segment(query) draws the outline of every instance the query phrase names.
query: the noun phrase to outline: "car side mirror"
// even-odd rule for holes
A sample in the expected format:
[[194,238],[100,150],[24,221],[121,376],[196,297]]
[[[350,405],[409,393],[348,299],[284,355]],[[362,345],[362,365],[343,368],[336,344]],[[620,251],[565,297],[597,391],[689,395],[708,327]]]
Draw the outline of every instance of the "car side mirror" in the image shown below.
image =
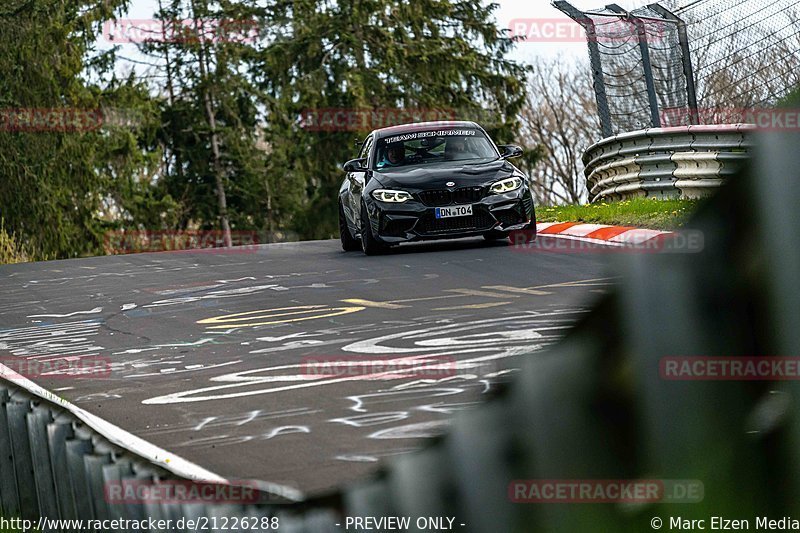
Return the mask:
[[353,159],[346,162],[343,166],[343,170],[347,172],[364,172],[368,169],[366,168],[367,158],[361,158],[359,159]]
[[523,151],[521,147],[513,144],[507,145],[502,145],[498,147],[501,152],[501,158],[506,159],[514,158],[519,157],[523,155]]

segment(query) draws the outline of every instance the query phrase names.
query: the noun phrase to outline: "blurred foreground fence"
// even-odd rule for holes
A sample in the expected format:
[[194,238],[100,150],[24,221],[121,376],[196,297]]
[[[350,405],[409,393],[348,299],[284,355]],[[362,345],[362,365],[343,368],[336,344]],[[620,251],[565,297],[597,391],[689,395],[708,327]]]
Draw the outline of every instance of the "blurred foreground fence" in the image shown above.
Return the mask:
[[724,179],[735,174],[748,155],[751,145],[749,137],[753,130],[752,126],[736,124],[734,125],[655,128],[624,133],[604,139],[588,148],[583,156],[584,169],[590,201],[627,199],[632,197],[673,198],[697,198],[709,195],[722,185]]
[[[455,517],[454,530],[489,532],[523,531],[602,532],[652,531],[657,518],[667,526],[672,517],[709,520],[710,516],[747,519],[754,530],[756,516],[778,519],[800,513],[800,383],[793,381],[670,381],[660,375],[660,359],[666,356],[784,356],[800,354],[800,231],[796,213],[800,198],[800,134],[755,133],[751,162],[699,210],[689,227],[704,234],[705,249],[699,254],[620,254],[615,257],[622,282],[556,346],[525,358],[515,381],[482,406],[456,415],[448,432],[425,450],[393,459],[380,475],[317,500],[282,505],[142,507],[105,505],[97,489],[105,480],[134,476],[153,477],[174,475],[145,462],[84,427],[79,420],[45,397],[32,397],[9,382],[0,394],[0,462],[3,514],[34,518],[46,513],[78,517],[146,515],[153,513],[189,516],[279,515],[281,531],[344,531],[344,516],[407,516],[414,516]],[[510,492],[514,480],[556,480],[634,480],[695,479],[705,487],[701,500],[690,503],[515,503]]]

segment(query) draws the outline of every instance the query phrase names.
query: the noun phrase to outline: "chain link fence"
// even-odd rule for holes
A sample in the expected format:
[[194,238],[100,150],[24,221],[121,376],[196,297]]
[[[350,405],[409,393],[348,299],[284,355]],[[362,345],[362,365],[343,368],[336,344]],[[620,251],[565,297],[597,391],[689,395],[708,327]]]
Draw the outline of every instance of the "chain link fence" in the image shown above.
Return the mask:
[[673,0],[670,4],[687,23],[700,101],[704,108],[725,107],[747,108],[772,106],[800,84],[800,0],[703,0],[688,3],[684,0],[677,2]]
[[552,4],[584,27],[587,37],[594,89],[604,137],[650,127],[658,127],[746,122],[748,111],[773,106],[800,84],[800,0],[744,0],[737,2],[726,0],[668,0],[627,11],[613,3],[601,9],[580,11],[565,0],[557,0]]

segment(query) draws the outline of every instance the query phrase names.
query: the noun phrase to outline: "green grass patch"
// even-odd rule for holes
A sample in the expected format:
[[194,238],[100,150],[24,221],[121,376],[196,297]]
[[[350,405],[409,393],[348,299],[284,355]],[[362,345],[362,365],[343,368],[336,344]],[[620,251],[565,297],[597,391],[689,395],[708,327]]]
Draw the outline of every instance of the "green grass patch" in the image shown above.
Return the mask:
[[657,229],[674,229],[684,225],[699,203],[699,200],[680,200],[676,199],[666,200],[639,198],[615,202],[601,202],[583,205],[572,205],[545,207],[536,208],[537,222],[580,222],[613,225],[618,225]]

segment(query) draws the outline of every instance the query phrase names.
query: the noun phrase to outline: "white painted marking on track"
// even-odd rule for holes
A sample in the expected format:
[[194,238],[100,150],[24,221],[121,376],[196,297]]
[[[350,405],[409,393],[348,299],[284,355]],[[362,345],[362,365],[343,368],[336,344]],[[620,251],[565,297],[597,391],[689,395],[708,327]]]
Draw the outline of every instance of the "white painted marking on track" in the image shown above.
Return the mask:
[[436,311],[467,310],[470,309],[482,309],[508,305],[512,302],[487,302],[483,303],[473,304],[468,304],[457,306],[434,308],[431,310]]
[[236,425],[239,426],[246,424],[256,418],[260,412],[260,410],[253,410],[247,418],[237,423]]
[[143,348],[135,348],[126,350],[119,352],[113,352],[113,355],[129,354],[133,354],[165,348],[170,348],[194,346],[202,345],[214,341],[214,338],[203,338],[194,342],[178,343],[174,343],[154,345]]
[[[168,368],[162,369],[158,372],[154,372],[128,375],[124,376],[127,379],[136,379],[144,377],[159,376],[164,374],[164,373],[177,374],[202,370],[208,370],[241,363],[241,360],[235,360],[209,365],[198,364],[196,365],[186,365],[183,369],[179,370],[175,368]],[[135,368],[139,368],[153,365],[131,365]],[[114,362],[111,367],[115,366]],[[163,362],[168,363],[169,361]]]
[[208,417],[205,419],[203,421],[193,428],[194,431],[197,431],[201,430],[204,426],[213,421],[217,419],[217,417],[213,416],[212,417]]
[[440,435],[450,423],[449,419],[448,420],[433,421],[411,424],[380,430],[370,434],[368,438],[373,439],[395,439],[418,438],[430,438]]
[[[458,369],[478,363],[522,355],[539,350],[548,344],[547,339],[543,337],[542,342],[531,344],[531,333],[514,334],[505,335],[501,332],[496,334],[494,341],[489,338],[480,339],[484,342],[473,342],[453,349],[453,336],[450,346],[427,346],[418,344],[423,339],[452,334],[461,331],[474,331],[476,327],[483,327],[513,323],[515,321],[527,321],[541,319],[553,320],[562,315],[575,314],[576,310],[562,310],[543,313],[527,313],[519,316],[469,322],[458,324],[432,327],[383,336],[353,343],[343,347],[344,351],[373,354],[396,354],[417,352],[414,357],[451,356],[489,352],[489,354],[458,361],[453,366]],[[248,396],[276,393],[306,388],[332,385],[338,383],[368,379],[376,377],[361,375],[323,379],[306,373],[291,375],[250,375],[292,369],[304,369],[304,363],[255,369],[218,376],[209,380],[213,382],[229,382],[226,384],[173,393],[143,400],[142,404],[149,405],[230,399]],[[411,348],[378,345],[387,340],[413,338],[416,345]],[[555,332],[570,328],[572,323],[534,328],[538,332]],[[402,379],[409,369],[401,369],[396,371],[380,372],[385,379]],[[288,385],[269,387],[268,385],[281,382],[296,382]],[[503,346],[503,342],[515,344]],[[263,388],[246,389],[259,386]]]
[[398,422],[407,419],[410,415],[405,411],[398,411],[394,412],[370,413],[348,417],[335,418],[327,421],[333,423],[339,423],[354,427],[366,427],[394,422]]
[[377,462],[380,460],[376,457],[367,455],[362,455],[353,454],[349,455],[339,455],[334,458],[342,461],[355,462]]
[[63,318],[70,317],[81,314],[95,314],[99,313],[103,311],[103,307],[96,307],[92,309],[87,311],[76,311],[71,313],[63,314],[46,314],[28,315],[27,318]]
[[311,433],[311,430],[306,426],[284,426],[275,428],[268,433],[263,434],[265,439],[271,439],[278,436],[287,434],[298,433]]

